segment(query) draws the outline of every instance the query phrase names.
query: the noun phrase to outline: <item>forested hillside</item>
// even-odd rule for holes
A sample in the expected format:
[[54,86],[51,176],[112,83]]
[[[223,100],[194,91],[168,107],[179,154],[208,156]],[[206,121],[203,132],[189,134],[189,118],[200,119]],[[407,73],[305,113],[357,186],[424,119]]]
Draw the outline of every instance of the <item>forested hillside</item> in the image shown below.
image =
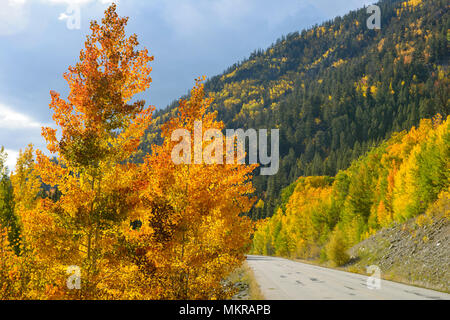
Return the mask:
[[[246,60],[231,67],[222,74],[209,79],[204,88],[214,100],[212,108],[218,111],[218,119],[223,121],[226,128],[280,128],[280,168],[278,174],[271,176],[258,176],[253,179],[257,195],[262,199],[252,211],[253,219],[272,216],[280,202],[280,191],[301,176],[318,175],[334,176],[338,171],[349,167],[350,163],[392,134],[419,124],[420,119],[430,118],[439,113],[445,117],[449,114],[448,99],[448,61],[449,57],[447,31],[450,27],[448,2],[443,0],[416,0],[402,1],[386,0],[379,3],[382,18],[381,30],[369,30],[366,25],[368,15],[365,9],[361,9],[309,29],[287,35],[265,50],[256,51]],[[152,142],[160,143],[159,128],[175,111],[176,103],[158,112],[141,148],[141,154],[149,153]]]
[[380,229],[389,226],[394,222],[400,223],[425,212],[417,218],[418,225],[428,224],[437,218],[450,218],[449,206],[450,200],[450,116],[444,122],[439,116],[432,120],[428,119],[421,120],[420,126],[397,134],[353,163],[347,170],[342,170],[333,178],[326,176],[301,177],[294,184],[283,190],[283,202],[276,214],[265,222],[261,222],[253,237],[254,251],[260,254],[272,254],[291,257],[328,259],[333,261],[338,265],[345,263],[348,259],[345,250],[370,236]]

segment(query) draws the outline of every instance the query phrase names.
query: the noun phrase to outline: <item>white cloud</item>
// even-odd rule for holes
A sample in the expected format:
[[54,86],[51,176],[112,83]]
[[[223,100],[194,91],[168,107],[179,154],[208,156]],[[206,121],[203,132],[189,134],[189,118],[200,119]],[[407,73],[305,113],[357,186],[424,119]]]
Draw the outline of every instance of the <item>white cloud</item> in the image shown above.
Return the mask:
[[[66,4],[67,5],[81,5],[79,6],[85,5],[89,3],[98,2],[101,4],[109,4],[113,2],[118,3],[120,2],[117,0],[116,1],[112,0],[40,0],[44,3],[46,3],[54,5]],[[22,1],[26,1],[24,0],[19,0]]]
[[15,150],[8,149],[4,149],[7,154],[6,165],[8,168],[9,172],[14,171],[18,156],[19,156],[19,152]]
[[28,19],[29,13],[25,5],[26,0],[0,0],[0,36],[8,35],[12,35],[20,32],[24,30],[28,23]]
[[[99,3],[103,5],[109,4],[113,2],[118,3],[120,1],[108,0],[0,0],[0,36],[8,36],[20,33],[26,29],[30,22],[30,6],[31,2],[39,3],[43,5],[75,5],[81,7],[90,3]],[[60,20],[63,16],[59,16]]]
[[19,5],[23,5],[26,1],[27,0],[8,0],[9,4],[15,6]]
[[19,149],[24,148],[31,142],[36,147],[45,150],[45,142],[41,135],[41,127],[52,126],[46,123],[42,123],[34,119],[30,116],[22,112],[16,111],[11,108],[0,103],[0,147],[4,146],[8,156],[6,163],[10,171],[14,170],[17,159]]
[[57,5],[64,4],[71,5],[84,5],[89,3],[98,2],[102,4],[108,4],[114,2],[119,4],[119,0],[1,0],[3,1],[7,1],[15,5],[22,5],[26,3],[29,3],[33,1],[38,2],[40,2],[44,4]]
[[35,128],[39,128],[44,125],[36,121],[27,115],[16,111],[7,106],[0,104],[0,128],[5,129],[16,129]]
[[58,18],[58,20],[64,20],[69,18],[69,16],[67,14],[63,13],[62,12]]

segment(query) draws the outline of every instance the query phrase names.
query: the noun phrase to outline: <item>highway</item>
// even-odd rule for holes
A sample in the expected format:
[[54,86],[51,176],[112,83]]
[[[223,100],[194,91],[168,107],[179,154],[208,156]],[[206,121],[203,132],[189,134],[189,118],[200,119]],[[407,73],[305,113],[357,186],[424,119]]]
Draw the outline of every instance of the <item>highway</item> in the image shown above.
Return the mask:
[[252,270],[265,298],[269,300],[319,300],[323,299],[346,300],[421,300],[425,299],[442,300],[450,300],[449,294],[407,285],[385,280],[380,280],[378,289],[376,280],[369,279],[369,284],[372,288],[368,287],[368,276],[302,263],[282,258],[263,256],[247,255],[247,263]]

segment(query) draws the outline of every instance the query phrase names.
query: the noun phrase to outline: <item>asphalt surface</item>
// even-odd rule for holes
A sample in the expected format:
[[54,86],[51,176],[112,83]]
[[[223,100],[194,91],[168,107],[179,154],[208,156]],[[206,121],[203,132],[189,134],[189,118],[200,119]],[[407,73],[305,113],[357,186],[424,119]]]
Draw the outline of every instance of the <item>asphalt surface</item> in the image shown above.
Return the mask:
[[420,300],[428,299],[437,300],[450,300],[450,295],[445,293],[402,284],[385,280],[377,282],[376,278],[342,271],[298,262],[286,259],[275,257],[247,255],[247,263],[252,270],[265,298],[269,300],[320,300],[324,299],[343,300]]

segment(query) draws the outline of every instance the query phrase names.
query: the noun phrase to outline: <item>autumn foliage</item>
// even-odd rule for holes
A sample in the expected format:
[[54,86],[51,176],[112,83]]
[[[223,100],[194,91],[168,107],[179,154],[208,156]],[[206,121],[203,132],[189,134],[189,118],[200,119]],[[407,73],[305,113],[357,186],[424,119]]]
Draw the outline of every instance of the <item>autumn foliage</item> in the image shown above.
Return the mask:
[[[5,229],[0,231],[0,286],[4,299],[200,299],[227,298],[233,294],[233,289],[223,285],[223,281],[232,270],[241,264],[250,243],[251,222],[240,215],[251,209],[253,188],[249,179],[254,166],[213,164],[175,165],[171,159],[171,132],[179,127],[193,130],[193,120],[202,120],[205,128],[222,128],[223,124],[215,120],[216,114],[207,112],[211,100],[205,99],[203,87],[199,79],[188,101],[181,100],[177,113],[164,127],[162,146],[154,146],[153,151],[141,164],[131,160],[135,155],[151,119],[153,108],[132,99],[135,95],[147,89],[151,82],[149,62],[153,60],[146,49],[138,50],[137,35],[125,36],[126,18],[119,18],[114,4],[106,12],[101,24],[92,22],[79,62],[63,75],[71,90],[66,100],[52,90],[50,107],[58,129],[43,127],[42,132],[52,157],[39,150],[34,151],[31,145],[20,156],[16,171],[12,177],[16,201],[15,210],[21,227],[19,239],[21,254],[14,254]],[[73,275],[70,266],[80,269],[81,285],[79,289],[68,287],[68,278]]]
[[285,202],[278,210],[275,215],[260,225],[254,235],[253,244],[253,252],[263,254],[271,254],[292,257],[329,259],[339,266],[347,261],[345,250],[373,234],[378,230],[396,223],[400,223],[426,212],[428,216],[421,217],[419,221],[432,219],[435,215],[450,217],[446,205],[450,196],[450,116],[445,121],[439,115],[432,119],[423,119],[417,128],[394,134],[391,138],[356,161],[346,170],[342,170],[334,177],[301,177],[285,192],[292,190]]
[[[254,167],[237,164],[174,164],[170,157],[176,141],[172,141],[171,136],[173,130],[184,128],[193,134],[195,121],[202,121],[204,131],[208,128],[222,129],[223,124],[215,120],[215,113],[206,113],[211,100],[205,99],[203,85],[197,80],[197,85],[192,89],[189,101],[181,101],[176,115],[163,126],[162,134],[164,141],[163,146],[154,146],[152,155],[146,157],[141,170],[140,181],[142,190],[139,195],[143,210],[136,210],[132,218],[143,223],[128,231],[127,240],[136,253],[138,267],[147,275],[146,280],[157,298],[197,299],[226,298],[233,292],[221,283],[224,275],[228,274],[241,263],[250,243],[251,224],[249,218],[239,216],[251,208],[253,200],[249,197],[254,190],[249,179]],[[211,142],[203,141],[204,146]]]

